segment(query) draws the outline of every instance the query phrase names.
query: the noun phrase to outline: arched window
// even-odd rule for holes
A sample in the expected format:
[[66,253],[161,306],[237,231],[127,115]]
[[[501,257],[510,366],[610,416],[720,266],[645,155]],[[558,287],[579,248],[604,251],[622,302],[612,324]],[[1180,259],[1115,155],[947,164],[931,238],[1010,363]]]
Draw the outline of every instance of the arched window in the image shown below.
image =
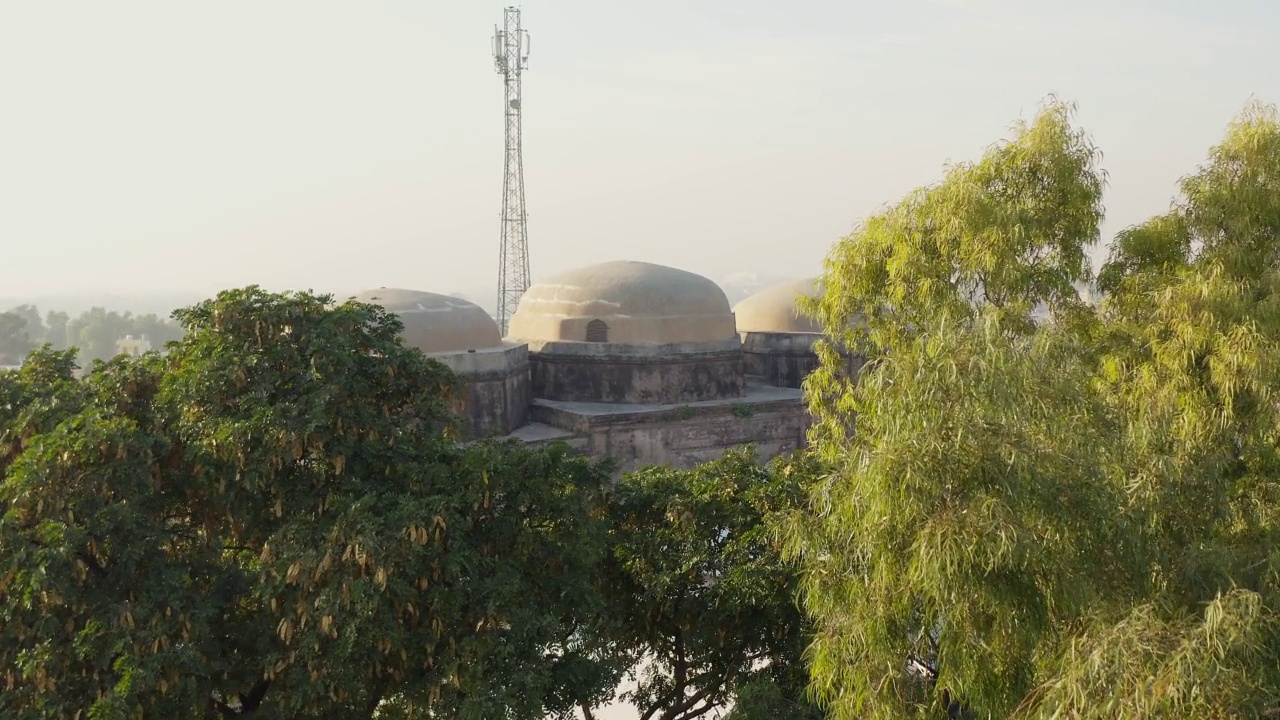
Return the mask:
[[589,322],[586,327],[586,342],[608,342],[608,327],[606,323],[598,319]]

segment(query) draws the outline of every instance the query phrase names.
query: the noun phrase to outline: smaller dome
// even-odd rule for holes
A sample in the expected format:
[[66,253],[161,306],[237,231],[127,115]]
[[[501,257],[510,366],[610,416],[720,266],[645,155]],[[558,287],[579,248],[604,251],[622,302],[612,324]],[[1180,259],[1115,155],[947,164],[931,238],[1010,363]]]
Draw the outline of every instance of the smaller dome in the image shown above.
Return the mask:
[[352,298],[360,302],[376,304],[398,315],[403,324],[402,337],[404,344],[427,353],[453,352],[496,347],[502,345],[501,334],[497,324],[481,307],[460,298],[426,292],[401,289],[384,288],[360,293]]
[[797,301],[801,296],[818,297],[820,290],[817,277],[770,286],[742,300],[734,309],[739,332],[792,333],[823,333],[823,328],[819,322],[801,313]]

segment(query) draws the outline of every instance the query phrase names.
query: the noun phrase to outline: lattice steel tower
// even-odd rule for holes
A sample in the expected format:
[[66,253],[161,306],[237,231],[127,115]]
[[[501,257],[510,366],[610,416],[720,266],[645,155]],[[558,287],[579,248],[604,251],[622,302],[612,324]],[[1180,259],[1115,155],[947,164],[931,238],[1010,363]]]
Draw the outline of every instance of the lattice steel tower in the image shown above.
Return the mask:
[[522,98],[521,81],[522,71],[527,68],[530,43],[529,34],[521,28],[521,10],[515,6],[504,10],[504,24],[495,28],[492,48],[497,72],[503,76],[505,91],[505,156],[498,287],[497,320],[504,337],[507,332],[509,319],[516,310],[519,300],[530,284],[530,278],[522,155],[522,135],[521,122]]

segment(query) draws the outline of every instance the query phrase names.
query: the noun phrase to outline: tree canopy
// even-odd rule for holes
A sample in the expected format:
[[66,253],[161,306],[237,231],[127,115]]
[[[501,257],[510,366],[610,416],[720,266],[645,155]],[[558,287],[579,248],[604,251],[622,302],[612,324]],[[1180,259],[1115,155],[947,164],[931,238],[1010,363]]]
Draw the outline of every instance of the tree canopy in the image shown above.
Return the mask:
[[0,357],[8,357],[13,365],[19,364],[30,350],[45,344],[55,349],[79,348],[78,359],[85,366],[96,360],[108,360],[117,354],[117,341],[127,336],[146,337],[157,350],[162,349],[166,343],[180,339],[183,332],[181,324],[171,319],[162,318],[154,314],[136,315],[130,312],[110,311],[100,307],[94,307],[73,318],[64,312],[50,311],[42,318],[38,307],[25,303],[0,314]]
[[[832,472],[810,489],[807,512],[794,515],[787,547],[803,564],[804,603],[818,627],[810,652],[813,690],[837,718],[979,717],[1253,717],[1280,704],[1277,568],[1277,360],[1280,348],[1280,128],[1274,109],[1252,104],[1202,166],[1185,180],[1171,212],[1121,233],[1098,280],[1105,297],[1096,308],[1082,302],[1075,288],[1092,280],[1086,252],[1097,239],[1104,179],[1088,136],[1072,125],[1071,106],[1054,101],[1001,145],[863,223],[833,250],[824,275],[825,295],[808,307],[833,337],[867,353],[869,370],[846,379],[832,347],[805,388],[815,414],[814,447]],[[848,330],[856,317],[866,332]]]
[[[9,718],[205,717],[217,710],[258,703],[288,717],[369,718],[382,700],[430,708],[436,717],[531,717],[568,694],[554,683],[583,683],[564,669],[575,665],[572,624],[591,598],[575,590],[596,560],[600,470],[557,449],[531,449],[493,442],[459,445],[446,437],[453,380],[447,369],[400,344],[398,319],[380,308],[306,294],[271,294],[252,288],[228,292],[178,314],[188,332],[166,357],[116,358],[75,381],[70,352],[36,351],[21,370],[0,375],[0,715]],[[518,664],[521,674],[495,672]]]
[[19,313],[11,311],[0,313],[0,365],[17,365],[35,345],[30,334],[27,319]]
[[[821,366],[804,384],[813,419],[810,451],[763,464],[745,450],[693,469],[648,468],[611,479],[608,468],[553,446],[455,439],[452,373],[399,341],[400,322],[383,308],[311,294],[234,290],[175,314],[183,328],[166,352],[98,361],[78,380],[75,350],[36,349],[20,370],[0,373],[0,715],[6,719],[208,717],[258,710],[295,718],[591,718],[628,674],[634,686],[623,694],[646,720],[696,720],[731,706],[731,720],[766,718],[1230,718],[1280,716],[1280,115],[1268,105],[1250,104],[1180,186],[1170,211],[1120,233],[1096,279],[1088,259],[1103,217],[1101,156],[1066,104],[1053,100],[1004,142],[866,220],[832,249],[811,314],[825,325]],[[114,354],[113,314],[95,310],[80,319],[24,308],[0,315],[0,355],[59,332]],[[856,377],[847,372],[850,350],[867,358]]]
[[807,676],[801,655],[810,631],[796,603],[797,567],[782,558],[774,534],[776,517],[798,506],[805,484],[816,475],[815,463],[804,455],[785,456],[765,465],[757,460],[752,449],[741,449],[690,470],[650,467],[625,475],[611,493],[609,555],[600,573],[606,616],[596,632],[622,666],[630,670],[635,686],[621,697],[635,706],[640,720],[694,720],[733,703],[739,718],[751,718],[756,711],[784,709],[792,719],[814,715],[803,697]]

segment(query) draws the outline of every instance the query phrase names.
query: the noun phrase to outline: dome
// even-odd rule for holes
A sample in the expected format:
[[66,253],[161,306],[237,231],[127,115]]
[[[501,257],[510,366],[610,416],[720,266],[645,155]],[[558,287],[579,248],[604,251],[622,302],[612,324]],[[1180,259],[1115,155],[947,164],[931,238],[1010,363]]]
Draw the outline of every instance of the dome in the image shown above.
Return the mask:
[[724,341],[736,338],[736,327],[727,298],[718,285],[705,277],[678,269],[643,262],[617,261],[594,265],[566,272],[534,285],[524,294],[510,322],[510,337],[525,341],[562,341],[640,344],[665,344]]
[[742,300],[734,309],[739,332],[792,333],[820,333],[824,330],[819,322],[802,314],[796,304],[800,296],[817,297],[820,292],[817,277],[774,285],[764,289]]
[[502,344],[500,331],[496,322],[480,307],[460,298],[426,292],[401,289],[382,288],[363,292],[353,297],[356,301],[380,305],[398,315],[403,324],[402,337],[404,344],[427,353],[453,352],[496,347]]

